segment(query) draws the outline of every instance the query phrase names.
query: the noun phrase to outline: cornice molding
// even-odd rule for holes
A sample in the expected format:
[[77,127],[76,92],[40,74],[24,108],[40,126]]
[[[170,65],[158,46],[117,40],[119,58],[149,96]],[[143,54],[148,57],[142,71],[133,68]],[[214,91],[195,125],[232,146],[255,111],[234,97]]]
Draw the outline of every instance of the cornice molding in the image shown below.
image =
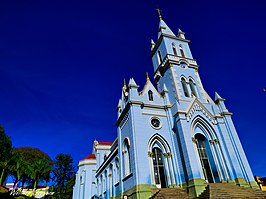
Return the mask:
[[172,107],[172,105],[162,105],[150,104],[146,104],[141,101],[137,101],[132,100],[128,101],[128,102],[126,106],[123,110],[121,114],[117,120],[116,122],[116,126],[118,127],[123,119],[130,108],[131,105],[135,106],[139,106],[143,109],[144,108],[151,108],[162,109],[166,110]]
[[159,73],[163,75],[166,70],[170,67],[172,67],[172,64],[180,65],[180,63],[185,61],[188,65],[188,68],[191,68],[196,70],[197,71],[199,67],[195,59],[188,58],[186,57],[178,56],[170,54],[166,54],[166,55],[161,63],[157,68],[154,73],[154,77],[156,77],[158,74]]
[[78,167],[86,165],[96,165],[96,159],[86,159],[84,160],[80,160],[78,166]]
[[221,112],[221,114],[220,112],[221,116],[232,116],[234,114],[231,112]]

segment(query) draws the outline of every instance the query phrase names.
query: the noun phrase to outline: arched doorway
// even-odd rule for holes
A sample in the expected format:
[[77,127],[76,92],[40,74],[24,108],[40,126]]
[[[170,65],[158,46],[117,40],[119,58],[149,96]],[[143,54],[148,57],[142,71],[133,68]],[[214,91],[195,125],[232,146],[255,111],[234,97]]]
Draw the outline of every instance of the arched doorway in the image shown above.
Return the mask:
[[152,155],[153,165],[154,175],[155,183],[157,188],[165,188],[166,186],[166,178],[164,164],[164,157],[162,152],[160,148],[156,147],[152,149]]
[[212,171],[210,164],[210,162],[206,148],[205,142],[206,144],[206,138],[201,134],[196,134],[195,136],[197,148],[202,169],[205,179],[206,180],[210,183],[213,183],[214,181],[214,179]]

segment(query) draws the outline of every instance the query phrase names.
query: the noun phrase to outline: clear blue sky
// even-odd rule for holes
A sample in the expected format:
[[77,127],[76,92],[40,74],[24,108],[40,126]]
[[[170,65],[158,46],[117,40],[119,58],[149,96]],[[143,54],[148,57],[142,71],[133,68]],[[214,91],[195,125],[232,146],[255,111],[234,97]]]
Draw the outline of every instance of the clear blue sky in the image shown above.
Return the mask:
[[[152,0],[116,1],[92,1],[0,0],[0,122],[5,128],[7,134],[11,136],[15,147],[26,146],[38,147],[53,158],[59,153],[70,153],[76,162],[91,153],[93,140],[106,141],[113,141],[116,136],[116,106],[119,99],[124,78],[128,79],[133,77],[141,89],[145,82],[145,72],[153,73],[151,60],[149,56],[150,50],[150,39],[157,40],[158,18],[155,10],[157,2]],[[179,28],[186,33],[186,38],[191,40],[190,46],[194,57],[200,66],[199,72],[206,91],[213,97],[216,90],[225,99],[228,110],[234,113],[233,118],[241,141],[255,175],[266,176],[266,161],[265,154],[266,148],[265,111],[266,93],[262,91],[266,84],[265,70],[266,46],[266,0],[240,0],[206,1],[190,0],[182,1],[166,0],[159,2],[164,20],[176,34]]]

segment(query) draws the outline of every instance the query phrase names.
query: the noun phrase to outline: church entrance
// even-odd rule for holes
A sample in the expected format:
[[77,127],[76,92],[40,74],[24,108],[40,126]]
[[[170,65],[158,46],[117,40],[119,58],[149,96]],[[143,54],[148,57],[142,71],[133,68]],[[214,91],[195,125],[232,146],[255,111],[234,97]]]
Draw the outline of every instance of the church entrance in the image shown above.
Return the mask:
[[206,139],[203,135],[199,134],[195,135],[197,148],[199,155],[201,164],[205,179],[206,181],[207,179],[208,183],[213,183],[214,181],[213,174],[211,169],[205,144],[204,142]]
[[157,188],[166,188],[166,179],[164,165],[164,157],[162,152],[161,149],[157,148],[153,148],[152,151],[153,155],[152,156],[154,172],[154,176],[155,182]]

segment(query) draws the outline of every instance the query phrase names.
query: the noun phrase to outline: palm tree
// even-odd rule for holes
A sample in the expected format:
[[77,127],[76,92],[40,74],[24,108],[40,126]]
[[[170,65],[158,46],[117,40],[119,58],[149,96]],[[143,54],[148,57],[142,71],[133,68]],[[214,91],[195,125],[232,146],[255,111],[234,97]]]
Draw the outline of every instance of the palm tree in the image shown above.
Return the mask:
[[42,180],[48,181],[49,179],[49,175],[52,168],[52,165],[50,161],[43,159],[36,159],[31,167],[28,168],[29,174],[31,178],[33,181],[33,196],[34,198],[38,182]]

